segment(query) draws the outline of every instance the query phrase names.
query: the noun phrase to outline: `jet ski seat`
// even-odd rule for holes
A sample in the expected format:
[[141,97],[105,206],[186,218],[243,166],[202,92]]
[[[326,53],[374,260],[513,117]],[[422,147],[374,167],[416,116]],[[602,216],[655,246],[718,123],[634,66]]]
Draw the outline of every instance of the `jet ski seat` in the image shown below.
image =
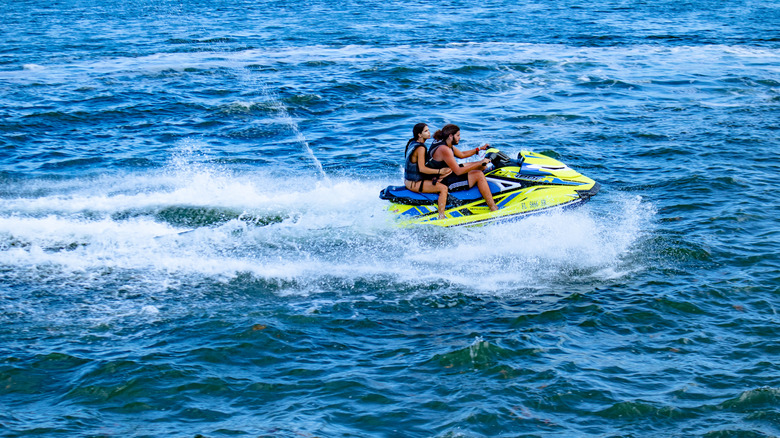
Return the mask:
[[[380,192],[380,198],[386,200],[401,204],[414,205],[435,204],[438,199],[438,193],[417,193],[407,189],[405,186],[389,186]],[[483,198],[476,185],[470,189],[450,192],[448,198],[448,204],[453,202],[459,204],[471,202]],[[502,190],[496,183],[488,182],[491,191],[494,195]]]

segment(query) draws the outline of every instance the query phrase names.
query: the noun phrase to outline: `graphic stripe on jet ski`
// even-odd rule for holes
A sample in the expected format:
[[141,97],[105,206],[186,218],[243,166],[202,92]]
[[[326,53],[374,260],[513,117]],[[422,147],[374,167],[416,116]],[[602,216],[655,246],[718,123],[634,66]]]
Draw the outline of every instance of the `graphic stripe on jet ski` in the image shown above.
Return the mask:
[[515,193],[508,196],[501,201],[499,202],[497,206],[500,208],[504,207],[506,204],[516,197],[519,193],[520,192],[516,193]]
[[560,209],[566,209],[578,204],[583,203],[587,200],[580,198],[566,203],[539,209],[517,214],[513,214],[508,216],[498,216],[472,222],[455,224],[446,226],[449,228],[464,226],[482,225],[492,223],[505,223],[517,221],[523,218],[541,213],[549,210]]
[[404,212],[402,215],[407,216],[417,216],[422,214],[426,214],[428,213],[427,209],[425,210],[421,210],[420,207],[413,207]]

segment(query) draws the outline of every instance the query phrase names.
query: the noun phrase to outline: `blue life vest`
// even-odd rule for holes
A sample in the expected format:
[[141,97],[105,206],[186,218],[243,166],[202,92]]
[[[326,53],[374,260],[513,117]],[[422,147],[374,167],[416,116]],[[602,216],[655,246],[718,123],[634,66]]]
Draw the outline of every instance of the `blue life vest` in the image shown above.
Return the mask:
[[423,147],[426,153],[427,158],[427,150],[424,144],[415,141],[410,143],[407,148],[406,157],[405,156],[404,176],[405,180],[414,181],[420,181],[433,178],[419,171],[418,163],[414,163],[410,160],[418,147]]
[[441,169],[448,166],[444,161],[434,160],[433,157],[435,151],[438,147],[443,146],[447,147],[447,144],[443,141],[436,141],[431,145],[431,149],[427,153],[427,159],[426,166],[433,169]]

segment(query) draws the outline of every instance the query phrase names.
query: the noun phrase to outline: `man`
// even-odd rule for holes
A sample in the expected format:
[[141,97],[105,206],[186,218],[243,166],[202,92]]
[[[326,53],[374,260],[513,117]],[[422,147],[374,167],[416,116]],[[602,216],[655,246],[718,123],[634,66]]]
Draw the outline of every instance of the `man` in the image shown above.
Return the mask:
[[460,141],[460,128],[453,124],[447,124],[442,129],[435,132],[433,137],[435,141],[432,145],[429,153],[431,158],[426,165],[430,168],[437,169],[448,167],[452,170],[451,174],[442,180],[443,184],[447,185],[450,191],[461,190],[472,187],[476,184],[491,211],[498,210],[483,171],[489,160],[485,159],[481,161],[464,164],[458,164],[456,158],[466,158],[476,155],[481,150],[488,149],[489,143],[464,153],[455,147]]

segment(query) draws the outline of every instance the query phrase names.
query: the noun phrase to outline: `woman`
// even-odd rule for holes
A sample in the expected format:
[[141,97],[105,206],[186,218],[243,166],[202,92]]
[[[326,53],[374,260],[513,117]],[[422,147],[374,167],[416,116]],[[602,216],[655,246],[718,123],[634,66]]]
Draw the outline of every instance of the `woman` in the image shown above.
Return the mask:
[[426,165],[433,169],[449,167],[453,173],[442,181],[451,191],[461,188],[471,188],[476,184],[491,211],[498,210],[483,171],[489,160],[485,159],[475,162],[458,165],[455,158],[466,158],[475,155],[481,150],[487,149],[490,145],[486,144],[464,153],[454,146],[460,142],[460,128],[453,124],[448,124],[434,134],[434,141],[429,154],[431,158]]
[[434,169],[426,166],[426,157],[427,151],[425,145],[426,140],[430,138],[430,132],[428,126],[423,123],[418,123],[413,128],[413,137],[407,142],[405,153],[404,180],[406,188],[417,193],[439,193],[437,207],[439,220],[445,218],[444,212],[448,194],[448,190],[447,186],[438,181],[442,178],[448,176],[451,172],[450,168],[444,167]]

